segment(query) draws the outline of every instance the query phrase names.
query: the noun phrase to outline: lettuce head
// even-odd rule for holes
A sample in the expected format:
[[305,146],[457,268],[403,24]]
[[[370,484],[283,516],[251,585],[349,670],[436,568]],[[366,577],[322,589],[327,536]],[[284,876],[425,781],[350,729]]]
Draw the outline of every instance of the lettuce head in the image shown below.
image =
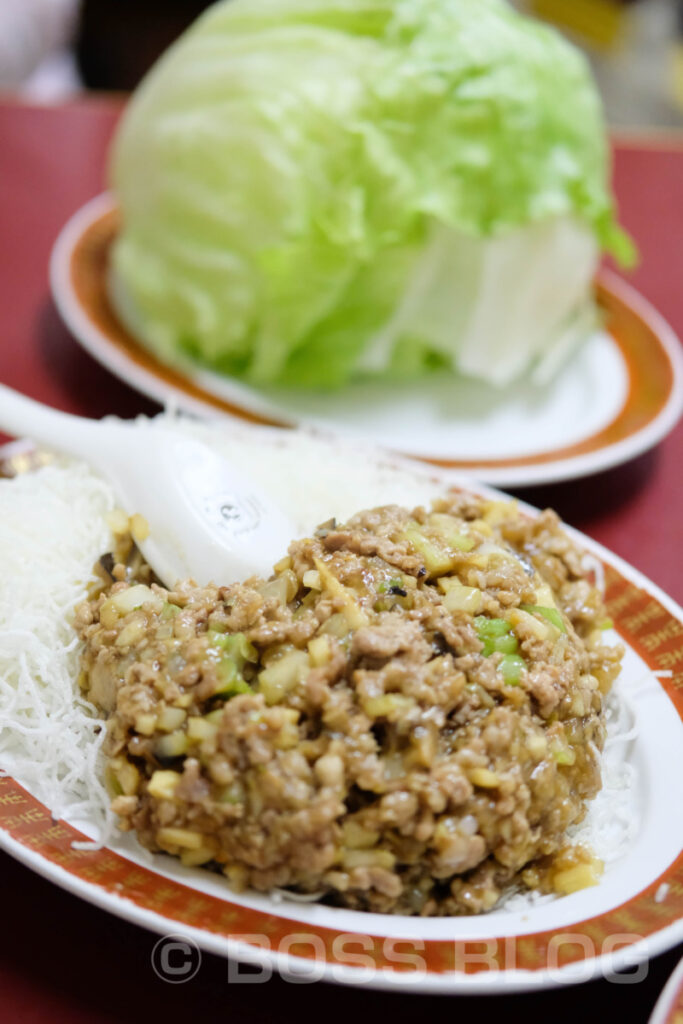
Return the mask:
[[515,12],[504,0],[232,0],[215,4],[159,61],[131,99],[113,146],[111,176],[123,223],[113,251],[110,284],[114,304],[136,334],[166,362],[190,359],[254,383],[330,389],[362,374],[411,375],[444,366],[503,386],[532,367],[546,376],[588,331],[592,312],[591,281],[602,249],[627,259],[630,245],[616,225],[608,183],[608,155],[600,103],[583,56],[552,30]]

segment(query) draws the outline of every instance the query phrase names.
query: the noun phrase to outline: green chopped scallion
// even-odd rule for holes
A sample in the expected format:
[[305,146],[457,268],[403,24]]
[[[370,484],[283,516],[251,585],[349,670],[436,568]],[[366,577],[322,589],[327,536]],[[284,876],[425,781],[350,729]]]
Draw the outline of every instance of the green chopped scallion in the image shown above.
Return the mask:
[[387,581],[385,580],[380,582],[377,589],[379,593],[383,594],[389,592],[404,591],[404,582],[402,577],[394,577]]
[[561,614],[558,609],[544,606],[530,605],[524,604],[520,606],[522,610],[528,613],[541,615],[543,617],[562,633],[566,633],[566,627]]
[[215,669],[218,679],[218,685],[215,691],[215,696],[230,697],[240,694],[250,693],[254,692],[252,688],[243,678],[240,671],[231,655],[224,655]]
[[512,634],[507,634],[500,637],[496,637],[492,642],[494,652],[499,652],[506,655],[511,654],[516,654],[518,650],[518,639]]
[[507,620],[498,618],[489,618],[486,616],[477,616],[474,620],[475,627],[480,639],[493,638],[503,636],[509,633],[511,628],[510,624]]
[[520,655],[516,654],[505,654],[498,667],[507,685],[518,685],[520,681],[521,673],[526,667],[526,663]]
[[254,662],[258,661],[258,654],[256,650],[243,633],[227,634],[221,633],[214,630],[208,630],[208,635],[210,646],[218,649],[233,660],[238,669],[242,669],[247,661]]

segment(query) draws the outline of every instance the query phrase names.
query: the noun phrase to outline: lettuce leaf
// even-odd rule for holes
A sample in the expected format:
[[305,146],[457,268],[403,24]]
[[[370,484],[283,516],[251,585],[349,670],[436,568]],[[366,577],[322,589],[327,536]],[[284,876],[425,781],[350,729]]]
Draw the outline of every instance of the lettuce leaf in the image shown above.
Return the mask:
[[124,221],[112,258],[112,301],[140,337],[168,362],[190,358],[253,382],[331,389],[362,373],[410,375],[444,365],[504,385],[561,344],[571,349],[582,332],[567,332],[571,323],[585,322],[593,273],[602,248],[627,261],[631,245],[616,225],[608,184],[608,155],[599,100],[583,57],[552,30],[517,14],[504,0],[231,0],[214,5],[166,54],[141,85],[128,106],[113,148],[111,176]]

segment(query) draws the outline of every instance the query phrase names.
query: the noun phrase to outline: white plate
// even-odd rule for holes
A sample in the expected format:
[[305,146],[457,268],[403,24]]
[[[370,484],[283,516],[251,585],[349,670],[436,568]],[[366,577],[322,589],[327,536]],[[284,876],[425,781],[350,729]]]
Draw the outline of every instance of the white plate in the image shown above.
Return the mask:
[[[630,794],[640,816],[640,828],[623,857],[609,865],[598,887],[520,910],[500,909],[478,917],[427,919],[361,913],[319,905],[284,903],[265,895],[232,893],[218,875],[184,867],[169,857],[146,854],[128,837],[97,853],[74,850],[71,843],[91,832],[85,823],[53,823],[49,811],[23,788],[20,779],[0,778],[0,847],[53,882],[102,908],[163,935],[178,934],[203,949],[284,972],[368,987],[425,992],[515,992],[580,982],[631,966],[683,940],[683,773],[679,772],[683,743],[683,610],[635,570],[584,536],[569,532],[605,566],[607,607],[628,649],[618,691],[637,723],[636,736],[630,741],[629,762],[636,766],[638,783]],[[453,473],[434,472],[447,488],[454,485]],[[496,493],[468,483],[469,490],[489,495]]]
[[279,426],[310,425],[366,439],[407,455],[470,472],[491,483],[517,486],[556,481],[597,472],[632,458],[656,444],[675,425],[683,409],[683,356],[674,332],[641,296],[614,275],[604,272],[597,281],[597,298],[605,314],[605,330],[596,333],[551,384],[541,389],[527,380],[501,393],[481,383],[444,374],[408,383],[359,382],[333,394],[256,388],[187,363],[180,367],[164,366],[124,329],[111,309],[107,296],[108,252],[117,232],[117,213],[111,197],[105,194],[89,202],[66,224],[54,247],[51,264],[52,291],[60,313],[77,340],[100,362],[133,387],[155,399],[195,413],[224,415]]
[[683,1017],[683,960],[681,960],[664,988],[649,1020],[649,1024],[680,1024]]

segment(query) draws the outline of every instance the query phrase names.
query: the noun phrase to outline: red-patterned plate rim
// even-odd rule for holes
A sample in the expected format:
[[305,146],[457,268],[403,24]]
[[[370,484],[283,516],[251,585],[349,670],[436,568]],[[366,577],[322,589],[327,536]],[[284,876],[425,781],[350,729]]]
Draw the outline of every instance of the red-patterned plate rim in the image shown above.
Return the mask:
[[[416,456],[432,464],[468,472],[495,485],[519,486],[559,481],[595,473],[627,461],[656,445],[675,425],[683,411],[683,355],[677,335],[656,310],[638,292],[612,272],[603,269],[596,280],[596,294],[607,320],[608,333],[624,366],[626,380],[624,396],[611,418],[587,437],[546,451],[514,457],[467,460],[422,454]],[[94,357],[122,380],[163,404],[169,402],[192,413],[221,415],[276,427],[292,427],[293,422],[272,412],[255,394],[252,401],[233,388],[227,393],[212,390],[209,373],[195,377],[161,363],[120,324],[108,302],[106,282],[107,253],[116,234],[118,213],[111,195],[106,193],[92,199],[72,216],[60,233],[52,253],[50,270],[52,293],[61,316],[81,345]],[[401,454],[416,454],[406,449]]]
[[[572,924],[570,933],[563,927],[515,937],[464,940],[412,940],[409,917],[404,938],[389,938],[349,933],[287,918],[286,903],[271,914],[196,890],[106,848],[96,853],[72,850],[71,842],[84,836],[64,822],[53,822],[48,810],[11,777],[0,778],[0,848],[61,887],[110,912],[162,934],[182,933],[199,947],[241,961],[265,963],[282,972],[314,972],[316,978],[380,988],[430,992],[510,992],[575,983],[631,966],[683,941],[683,852],[641,891],[605,913]],[[608,609],[622,638],[660,678],[658,682],[669,699],[673,719],[683,723],[683,609],[635,569],[577,531],[569,530],[577,541],[604,564]],[[353,965],[352,954],[370,957],[371,968]],[[497,495],[492,489],[468,483],[462,485],[478,493]],[[444,484],[453,486],[452,474],[443,474]],[[23,448],[14,444],[8,452],[15,456]],[[415,970],[417,954],[425,970]],[[295,939],[304,934],[306,943],[298,946]],[[658,897],[665,887],[668,895],[662,903]]]

